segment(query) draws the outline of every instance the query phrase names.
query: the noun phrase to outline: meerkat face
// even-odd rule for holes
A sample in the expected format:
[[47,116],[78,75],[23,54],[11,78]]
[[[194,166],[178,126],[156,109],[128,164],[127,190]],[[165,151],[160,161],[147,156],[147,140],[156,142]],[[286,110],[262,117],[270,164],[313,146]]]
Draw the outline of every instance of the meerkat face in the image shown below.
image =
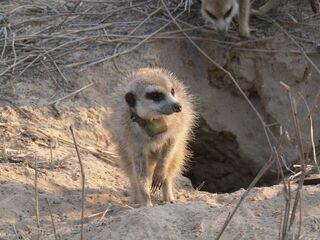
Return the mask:
[[125,98],[127,103],[130,107],[135,109],[136,112],[141,118],[150,119],[158,118],[162,116],[169,115],[183,111],[181,106],[176,97],[176,92],[172,84],[168,84],[164,87],[165,86],[149,85],[144,85],[137,84],[133,89],[126,93]]
[[239,9],[239,5],[237,0],[202,0],[201,12],[204,18],[208,21],[213,24],[213,26],[217,29],[218,33],[222,34],[226,33],[233,18],[234,17],[238,15]]

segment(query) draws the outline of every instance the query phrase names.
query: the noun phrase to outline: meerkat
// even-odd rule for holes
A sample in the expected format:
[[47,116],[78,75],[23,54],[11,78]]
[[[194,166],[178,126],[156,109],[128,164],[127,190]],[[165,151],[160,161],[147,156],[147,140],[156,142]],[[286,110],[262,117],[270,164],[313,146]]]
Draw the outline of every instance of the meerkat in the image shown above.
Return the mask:
[[130,182],[132,193],[132,201],[142,206],[152,206],[150,195],[162,187],[163,199],[166,202],[174,202],[173,188],[174,180],[183,171],[190,153],[188,149],[187,145],[192,135],[192,131],[196,117],[193,101],[193,97],[188,92],[185,86],[172,73],[160,68],[141,68],[121,81],[111,97],[111,106],[112,112],[108,121],[113,140],[116,144],[121,166],[128,177]]
[[[202,0],[201,9],[202,16],[209,22],[217,29],[218,33],[224,35],[227,31],[233,18],[239,15],[239,35],[246,38],[250,37],[250,33],[249,20],[251,7],[250,6],[250,0]],[[280,0],[269,0],[261,7],[260,7],[258,12],[265,13],[272,9],[277,7],[280,3]]]

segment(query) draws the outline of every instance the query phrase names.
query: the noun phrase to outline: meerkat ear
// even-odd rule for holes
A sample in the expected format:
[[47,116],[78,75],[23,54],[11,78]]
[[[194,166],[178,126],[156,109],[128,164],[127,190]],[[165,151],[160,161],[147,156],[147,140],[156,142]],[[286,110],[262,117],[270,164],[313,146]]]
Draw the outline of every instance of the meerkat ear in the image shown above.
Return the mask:
[[125,98],[126,101],[129,106],[133,108],[134,106],[135,108],[136,103],[136,99],[135,95],[131,92],[127,92],[129,93],[126,93]]

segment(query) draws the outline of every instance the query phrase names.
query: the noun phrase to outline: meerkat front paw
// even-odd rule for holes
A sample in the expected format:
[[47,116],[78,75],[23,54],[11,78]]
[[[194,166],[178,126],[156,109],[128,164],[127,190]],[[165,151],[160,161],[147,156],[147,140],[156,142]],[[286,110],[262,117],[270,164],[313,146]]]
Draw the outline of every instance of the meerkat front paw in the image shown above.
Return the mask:
[[158,190],[160,190],[163,184],[164,180],[160,178],[154,178],[152,182],[151,188],[151,192],[152,194],[156,192]]
[[142,202],[140,205],[140,206],[145,207],[152,207],[153,205],[150,199],[146,199],[146,201]]
[[156,169],[153,175],[153,177],[151,187],[151,193],[155,193],[157,190],[161,189],[162,186],[165,180],[164,176],[163,175],[162,170],[158,169]]
[[247,27],[243,27],[239,29],[239,33],[240,37],[248,39],[251,37],[250,32],[249,26],[245,26]]

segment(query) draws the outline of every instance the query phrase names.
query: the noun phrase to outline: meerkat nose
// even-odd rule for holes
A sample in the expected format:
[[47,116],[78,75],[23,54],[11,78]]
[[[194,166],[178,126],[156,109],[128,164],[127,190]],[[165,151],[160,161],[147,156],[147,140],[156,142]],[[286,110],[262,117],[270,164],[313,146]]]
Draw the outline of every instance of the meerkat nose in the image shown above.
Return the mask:
[[181,104],[177,103],[174,103],[172,107],[174,112],[181,112],[182,108]]

